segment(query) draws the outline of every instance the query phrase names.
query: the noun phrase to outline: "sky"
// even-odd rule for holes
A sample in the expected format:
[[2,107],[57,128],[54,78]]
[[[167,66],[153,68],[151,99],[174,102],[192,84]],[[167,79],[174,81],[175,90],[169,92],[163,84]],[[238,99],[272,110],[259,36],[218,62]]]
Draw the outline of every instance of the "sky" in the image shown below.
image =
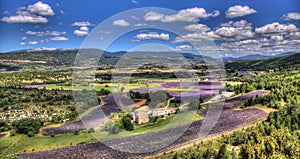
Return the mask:
[[[115,37],[117,33],[124,31],[124,34],[120,34],[108,47],[102,48],[112,52],[119,51],[127,51],[148,43],[155,43],[168,46],[171,49],[183,52],[192,52],[203,48],[193,45],[193,43],[200,43],[204,41],[212,41],[216,50],[220,52],[222,56],[241,56],[251,54],[260,54],[273,55],[284,52],[293,52],[300,51],[300,0],[239,0],[125,0],[91,0],[87,1],[79,0],[74,1],[66,0],[0,0],[0,52],[7,52],[19,50],[36,49],[46,49],[61,48],[65,49],[74,48],[79,48],[84,45],[83,42],[93,34],[97,34],[97,43],[102,46],[104,42],[108,38]],[[142,11],[131,14],[121,14],[119,13],[138,8]],[[172,12],[156,9],[142,9],[145,7],[158,7],[173,10]],[[174,32],[174,28],[179,29],[180,34]],[[165,29],[159,29],[160,26],[168,25]],[[110,22],[103,28],[103,22]],[[166,29],[169,25],[170,29]]]

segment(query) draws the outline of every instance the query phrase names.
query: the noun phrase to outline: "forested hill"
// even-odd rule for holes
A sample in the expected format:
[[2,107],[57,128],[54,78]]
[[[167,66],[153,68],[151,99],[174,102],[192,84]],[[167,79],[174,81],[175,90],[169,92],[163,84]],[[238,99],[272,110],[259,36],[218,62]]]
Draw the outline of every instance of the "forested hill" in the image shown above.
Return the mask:
[[[9,71],[15,71],[19,70],[23,68],[46,70],[53,69],[58,69],[67,68],[73,66],[74,61],[77,55],[78,49],[72,49],[70,50],[64,50],[42,51],[20,51],[8,53],[0,53],[0,70]],[[298,54],[293,54],[275,58],[271,58],[263,60],[238,60],[226,62],[225,65],[227,69],[235,70],[238,69],[245,69],[258,70],[280,68],[298,68],[300,65],[300,53],[296,53]],[[106,66],[110,66],[115,64],[127,52],[104,52],[99,63]],[[188,61],[192,63],[205,63],[205,62],[202,56],[189,53],[184,53],[174,58],[179,58],[184,57]],[[135,54],[143,54],[147,53],[156,56],[156,52],[135,52]],[[81,50],[86,52],[91,53],[95,52],[95,49],[87,49]],[[211,59],[210,57],[204,57],[207,59]],[[168,51],[164,53],[167,55]],[[164,54],[162,52],[160,55]]]
[[[32,50],[34,51],[28,51],[26,50],[7,53],[0,53],[0,70],[8,70],[6,71],[16,70],[24,68],[37,69],[46,70],[55,68],[58,69],[65,68],[73,66],[74,61],[79,50],[77,49],[70,49],[68,50],[59,49],[55,50],[39,51]],[[114,65],[116,63],[124,56],[126,52],[122,51],[118,52],[107,52],[105,51],[100,60],[99,63],[100,64],[108,66]],[[202,56],[189,53],[176,54],[175,52],[159,52],[160,56],[167,58],[169,58],[168,54],[171,53],[174,57],[174,59],[183,58],[190,62],[197,63],[204,63],[204,60]],[[151,56],[156,57],[158,52],[132,52],[130,53],[141,55],[147,54],[150,58]],[[80,51],[87,55],[90,53],[95,53],[101,50],[91,49],[81,49]],[[204,58],[212,60],[212,58],[206,57]]]
[[227,62],[225,65],[226,69],[237,70],[237,69],[242,70],[244,69],[249,70],[260,70],[282,68],[299,68],[300,66],[300,53],[296,53],[298,54],[294,54],[276,58],[272,58],[264,60],[249,60],[235,61]]

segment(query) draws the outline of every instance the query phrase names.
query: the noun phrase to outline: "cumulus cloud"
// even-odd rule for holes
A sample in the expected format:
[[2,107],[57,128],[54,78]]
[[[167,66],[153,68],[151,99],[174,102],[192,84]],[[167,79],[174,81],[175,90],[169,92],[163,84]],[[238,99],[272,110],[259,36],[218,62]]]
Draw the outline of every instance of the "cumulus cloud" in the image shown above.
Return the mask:
[[237,22],[231,21],[230,21],[226,23],[221,24],[222,27],[234,27],[240,29],[247,30],[251,30],[252,28],[252,23],[250,23],[245,20],[241,20],[239,21],[235,21]]
[[126,27],[130,25],[128,21],[127,23],[127,21],[123,19],[120,19],[115,21],[114,20],[113,25],[116,26]]
[[136,27],[148,26],[147,25],[146,23],[139,23],[134,25]]
[[295,40],[299,39],[300,41],[300,32],[299,31],[297,32],[292,32],[285,36],[288,37],[290,39],[294,39]]
[[88,22],[76,22],[71,25],[73,26],[82,26],[78,29],[80,30],[76,30],[72,33],[78,36],[84,36],[88,35],[89,31],[89,28],[86,26],[90,26],[94,25]]
[[245,6],[237,5],[235,6],[233,6],[228,9],[225,13],[227,18],[232,18],[241,17],[247,15],[253,14],[257,12],[257,11],[252,8],[248,7],[250,6]]
[[284,37],[282,36],[269,36],[271,37],[267,37],[255,39],[249,39],[240,41],[230,42],[226,42],[219,45],[218,46],[218,50],[223,52],[230,53],[274,53],[288,51],[296,51],[300,49],[300,40],[288,39],[284,39]]
[[27,39],[27,37],[22,37],[21,40],[23,41]]
[[76,30],[72,33],[78,36],[84,36],[88,35],[88,32],[80,30]]
[[210,30],[211,30],[207,25],[201,24],[190,24],[192,25],[185,26],[184,29],[195,32],[206,32]]
[[221,40],[238,40],[243,39],[250,38],[254,36],[254,33],[250,30],[241,29],[233,27],[222,27],[216,30],[216,31],[212,33],[214,39]]
[[26,45],[26,42],[21,42],[20,45],[22,46]]
[[68,38],[60,36],[55,37],[49,39],[51,40],[54,41],[65,41],[70,40]]
[[175,50],[181,51],[182,50],[191,50],[194,48],[190,45],[179,45],[181,46],[177,46],[176,45]]
[[163,19],[165,15],[163,14],[157,13],[152,11],[145,14],[147,15],[144,16],[144,20],[147,21],[157,21],[162,19],[162,17]]
[[284,14],[282,18],[284,20],[300,20],[300,13],[295,12],[291,12],[291,13]]
[[283,36],[275,35],[273,36],[271,36],[270,39],[273,40],[278,41],[282,41],[283,40]]
[[164,33],[160,33],[160,34],[156,32],[151,32],[149,33],[143,33],[136,35],[136,36],[135,38],[139,40],[144,40],[153,39],[168,40],[169,40],[169,34]]
[[54,13],[51,7],[47,4],[40,2],[38,2],[36,3],[27,7],[24,6],[22,7],[17,8],[16,14],[15,15],[7,16],[2,18],[1,21],[8,23],[48,23],[48,19],[43,16],[53,16],[54,14]]
[[26,34],[32,36],[57,36],[61,35],[66,34],[66,32],[52,31],[39,32],[31,31],[27,31]]
[[89,30],[89,28],[85,26],[81,27],[80,28],[81,31],[84,31],[88,32]]
[[139,2],[139,0],[132,0],[131,2],[135,4],[138,4]]
[[110,34],[112,32],[108,31],[98,31],[98,33],[103,34]]
[[54,12],[51,7],[47,4],[43,3],[40,1],[32,5],[30,5],[27,7],[28,11],[32,13],[41,15],[46,16],[53,16],[54,14]]
[[275,23],[268,24],[266,25],[255,29],[255,33],[261,35],[265,36],[280,35],[285,35],[289,33],[298,31],[299,29],[293,24],[281,24],[277,22],[273,22]]
[[252,23],[248,23],[247,21],[243,20],[235,22],[231,21],[230,21],[221,25],[221,27],[211,31],[211,29],[205,25],[201,24],[194,24],[187,26],[183,27],[187,30],[193,31],[195,33],[191,33],[177,37],[174,41],[175,42],[189,42],[207,40],[240,40],[244,39],[251,38],[255,35],[252,31]]
[[199,19],[203,19],[211,17],[215,17],[220,15],[220,11],[216,10],[210,13],[206,12],[207,11],[203,8],[196,7],[194,8],[189,8],[181,10],[176,14],[172,15],[166,15],[159,13],[153,12],[149,12],[144,16],[144,20],[149,21],[157,21],[159,20],[163,22],[195,22],[199,20]]
[[95,24],[93,24],[88,21],[84,22],[84,21],[80,22],[75,22],[71,25],[74,26],[84,27],[91,26],[95,26]]
[[4,17],[1,19],[3,22],[10,23],[48,23],[48,19],[44,17],[40,16],[32,15],[15,15],[8,17]]
[[28,44],[33,45],[35,45],[39,43],[36,41],[29,41]]
[[195,32],[197,33],[191,33],[184,35],[183,35],[176,37],[174,41],[173,41],[174,43],[183,42],[198,42],[203,40],[204,39],[211,39],[208,34],[209,33],[201,33],[197,32],[199,33]]
[[198,19],[203,19],[211,17],[215,17],[220,15],[220,12],[217,10],[216,10],[211,13],[207,13],[205,9],[204,8],[200,8],[196,7],[194,8],[190,8],[182,10],[180,10],[177,14],[173,15],[167,15],[161,20],[164,22],[192,22],[200,20]]

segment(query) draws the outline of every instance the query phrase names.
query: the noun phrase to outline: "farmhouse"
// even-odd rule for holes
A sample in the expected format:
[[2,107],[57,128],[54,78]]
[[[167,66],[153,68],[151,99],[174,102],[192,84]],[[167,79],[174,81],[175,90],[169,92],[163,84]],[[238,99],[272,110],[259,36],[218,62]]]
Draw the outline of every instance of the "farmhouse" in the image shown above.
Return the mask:
[[160,108],[156,109],[152,110],[151,116],[152,115],[154,117],[168,114],[175,113],[176,112],[176,108]]
[[176,112],[177,108],[159,108],[151,110],[150,111],[148,106],[144,106],[135,110],[133,114],[133,121],[138,122],[136,123],[141,124],[149,122],[149,116],[153,117],[160,116],[168,114],[171,114]]
[[143,106],[143,107],[136,109],[133,114],[133,121],[137,122],[139,124],[145,123],[149,122],[149,107],[147,106]]

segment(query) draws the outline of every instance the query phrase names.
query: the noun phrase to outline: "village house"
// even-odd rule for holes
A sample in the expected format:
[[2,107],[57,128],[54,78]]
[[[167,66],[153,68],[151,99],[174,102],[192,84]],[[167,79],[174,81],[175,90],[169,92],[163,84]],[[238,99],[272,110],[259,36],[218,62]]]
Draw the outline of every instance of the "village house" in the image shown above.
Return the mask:
[[133,114],[133,121],[138,122],[136,123],[141,124],[149,122],[149,117],[155,117],[164,115],[171,114],[176,112],[177,108],[158,108],[150,111],[148,106],[144,106],[135,110]]
[[155,117],[158,116],[169,114],[175,113],[176,112],[176,108],[157,108],[159,109],[152,110],[151,116]]
[[141,124],[149,122],[149,108],[148,106],[144,106],[142,107],[141,107],[135,110],[133,114],[133,121],[138,122],[136,123]]

